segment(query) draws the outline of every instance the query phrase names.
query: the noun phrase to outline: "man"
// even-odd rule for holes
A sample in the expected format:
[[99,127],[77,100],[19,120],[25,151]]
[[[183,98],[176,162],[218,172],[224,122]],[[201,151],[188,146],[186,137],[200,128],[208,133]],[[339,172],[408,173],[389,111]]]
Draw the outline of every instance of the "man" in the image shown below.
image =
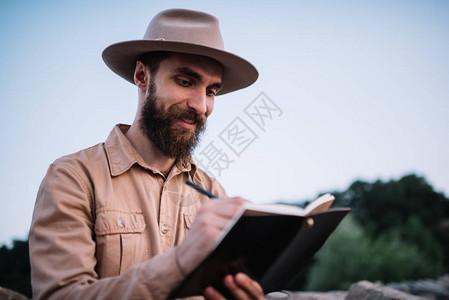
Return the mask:
[[[223,188],[195,165],[190,154],[205,126],[206,119],[212,113],[215,96],[246,87],[257,79],[258,73],[251,64],[239,57],[224,51],[217,19],[209,14],[187,10],[174,9],[161,12],[152,20],[142,40],[114,44],[105,49],[102,57],[112,70],[138,87],[138,109],[132,126],[116,125],[105,142],[57,160],[50,166],[38,192],[30,234],[30,248],[33,292],[36,299],[163,299],[209,254],[221,231],[245,201],[240,198],[227,198]],[[243,274],[227,275],[223,280],[230,293],[237,299],[263,298],[263,292],[259,284]],[[224,199],[210,201],[184,184],[186,178]],[[214,288],[208,286],[203,293],[207,299],[223,299]]]

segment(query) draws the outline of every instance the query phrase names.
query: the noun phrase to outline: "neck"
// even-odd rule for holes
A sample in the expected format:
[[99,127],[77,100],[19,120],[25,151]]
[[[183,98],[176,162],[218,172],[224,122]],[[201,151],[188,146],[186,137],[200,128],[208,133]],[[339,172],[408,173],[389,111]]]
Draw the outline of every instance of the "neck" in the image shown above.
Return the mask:
[[165,175],[165,172],[169,171],[175,162],[175,158],[170,158],[166,156],[156,148],[152,142],[145,136],[139,126],[138,122],[134,122],[129,129],[125,134],[133,146],[142,157],[145,161],[147,163],[158,170]]

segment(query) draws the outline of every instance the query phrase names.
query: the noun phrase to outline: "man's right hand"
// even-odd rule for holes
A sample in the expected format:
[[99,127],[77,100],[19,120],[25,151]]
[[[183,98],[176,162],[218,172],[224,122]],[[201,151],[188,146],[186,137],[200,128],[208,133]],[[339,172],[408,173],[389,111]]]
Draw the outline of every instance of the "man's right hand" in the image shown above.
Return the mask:
[[[182,272],[186,274],[190,273],[213,249],[224,228],[247,201],[241,198],[228,198],[224,199],[216,199],[206,202],[200,209],[194,221],[190,230],[182,244],[177,249],[177,259]],[[224,278],[223,282],[225,286],[236,299],[265,299],[262,288],[257,282],[253,280],[243,273],[240,273],[234,276],[229,275]],[[208,299],[220,300],[225,298],[221,294],[212,287],[206,288],[204,296]]]
[[182,272],[186,274],[190,273],[213,249],[222,231],[233,217],[247,201],[241,198],[237,198],[214,199],[206,202],[201,206],[189,232],[182,243],[177,249],[177,259]]

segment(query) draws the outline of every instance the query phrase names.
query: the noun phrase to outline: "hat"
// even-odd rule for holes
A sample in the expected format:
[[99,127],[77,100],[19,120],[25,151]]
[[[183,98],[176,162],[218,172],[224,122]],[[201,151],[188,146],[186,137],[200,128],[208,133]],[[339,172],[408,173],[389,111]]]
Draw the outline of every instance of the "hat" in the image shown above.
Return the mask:
[[225,51],[219,27],[218,19],[212,15],[197,11],[182,9],[170,9],[161,12],[155,16],[149,24],[142,40],[135,40],[112,44],[103,51],[102,57],[108,67],[117,74],[130,82],[134,84],[134,73],[136,62],[143,54],[154,51],[169,51],[200,55],[212,58],[223,65],[223,74],[222,78],[223,88],[219,91],[219,95],[227,93],[247,87],[256,81],[259,73],[253,65],[241,57]]

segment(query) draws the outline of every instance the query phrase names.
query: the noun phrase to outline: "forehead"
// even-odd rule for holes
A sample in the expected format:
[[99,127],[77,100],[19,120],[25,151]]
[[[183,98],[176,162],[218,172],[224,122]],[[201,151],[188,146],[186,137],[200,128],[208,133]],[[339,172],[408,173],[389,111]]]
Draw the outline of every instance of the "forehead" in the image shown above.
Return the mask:
[[206,78],[206,77],[213,81],[217,81],[221,82],[222,77],[223,67],[220,63],[213,59],[208,57],[198,55],[179,53],[174,52],[170,57],[164,60],[160,64],[160,69],[164,69],[169,72],[175,72],[175,70],[182,68],[188,68]]

